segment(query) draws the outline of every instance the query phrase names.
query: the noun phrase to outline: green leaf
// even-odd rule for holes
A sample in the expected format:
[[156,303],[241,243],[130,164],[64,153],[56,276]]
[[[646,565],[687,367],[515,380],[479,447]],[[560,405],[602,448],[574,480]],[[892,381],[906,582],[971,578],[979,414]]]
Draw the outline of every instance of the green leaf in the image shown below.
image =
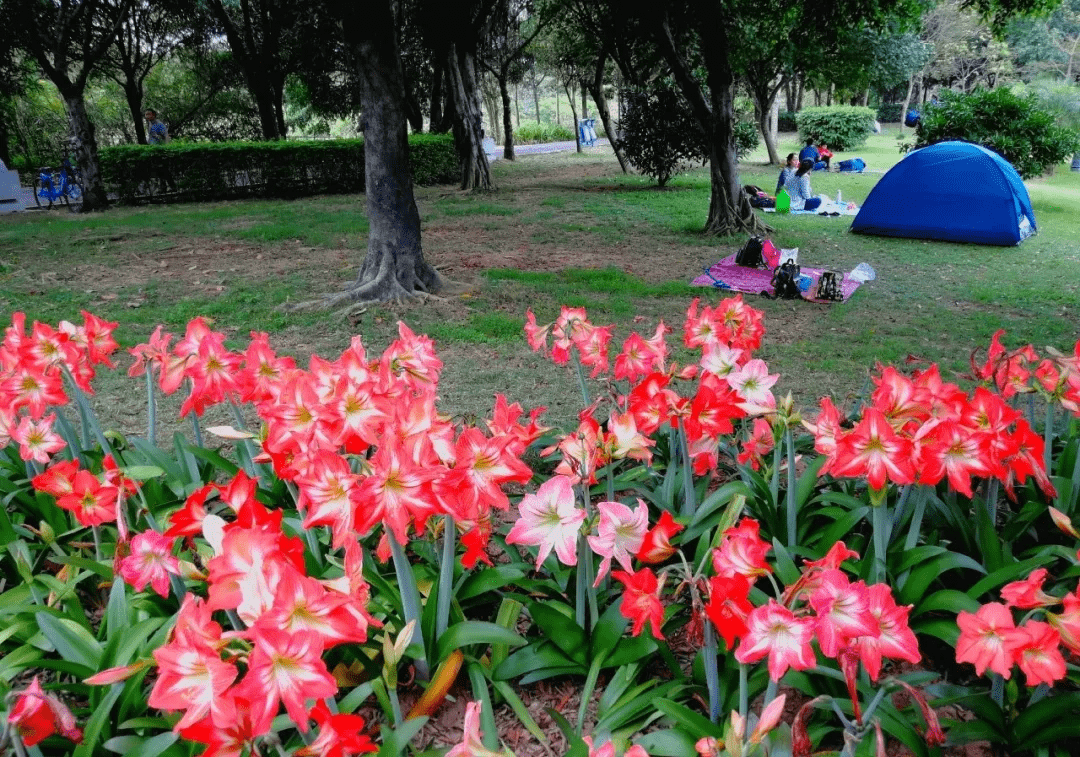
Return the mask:
[[537,740],[543,743],[547,743],[549,739],[534,719],[523,702],[510,685],[504,681],[493,681],[493,686],[511,708],[522,724]]
[[961,611],[977,612],[981,604],[966,594],[956,590],[947,589],[937,591],[929,595],[922,601],[917,603],[910,617],[915,617],[930,612],[944,611],[955,614]]
[[17,673],[25,669],[36,665],[43,655],[41,651],[27,643],[9,652],[5,651],[4,655],[0,657],[0,680],[11,681]]
[[1034,569],[1052,563],[1056,558],[1051,554],[1042,554],[1001,568],[991,573],[972,586],[966,593],[973,599],[979,600],[986,593],[1020,577],[1028,575]]
[[179,736],[173,732],[165,732],[149,738],[131,735],[113,737],[102,745],[106,749],[130,757],[158,757],[174,743],[178,740]]
[[1060,730],[1064,726],[1071,742],[1080,737],[1080,692],[1071,692],[1064,694],[1050,696],[1026,707],[1016,718],[1013,724],[1013,740],[1017,745],[1032,746],[1036,743],[1049,743],[1045,738],[1044,730],[1055,724]]
[[661,698],[655,701],[655,707],[691,733],[698,734],[698,738],[705,736],[711,736],[718,739],[723,738],[723,729],[717,724],[712,723],[709,719],[673,701]]
[[110,634],[119,633],[130,621],[125,582],[120,580],[114,580],[110,592],[109,602],[106,611],[106,631]]
[[520,646],[526,644],[526,640],[519,635],[497,624],[483,621],[464,621],[449,627],[446,632],[439,637],[436,647],[436,660],[443,661],[453,650],[473,644],[503,644],[513,646]]
[[537,671],[545,669],[561,669],[569,667],[573,670],[579,670],[584,674],[583,666],[576,664],[548,639],[538,640],[530,645],[511,654],[494,672],[494,677],[498,680],[510,680],[524,675],[532,671]]
[[946,642],[951,646],[955,646],[957,640],[959,636],[959,629],[956,623],[955,619],[950,620],[942,619],[932,619],[928,620],[918,620],[911,623],[911,630],[917,634],[933,636]]
[[658,647],[657,641],[644,633],[636,637],[623,637],[615,649],[605,660],[603,667],[620,667],[640,660],[654,653]]
[[616,647],[622,638],[629,621],[619,612],[619,603],[612,603],[602,614],[592,632],[590,657],[594,659],[607,657]]
[[137,481],[145,481],[165,475],[165,470],[159,466],[147,465],[133,465],[122,468],[122,471],[125,476]]
[[104,696],[101,702],[94,707],[92,714],[85,724],[83,731],[83,742],[74,750],[74,757],[92,757],[99,738],[103,729],[112,717],[112,708],[124,688],[120,686],[112,686]]
[[198,447],[194,445],[189,445],[186,448],[192,455],[207,462],[230,476],[235,475],[240,469],[236,464],[226,459],[218,453],[203,447]]
[[588,663],[589,640],[586,631],[572,619],[551,604],[540,602],[533,602],[528,605],[529,614],[544,636],[557,646],[573,661],[586,667]]
[[460,584],[455,594],[459,602],[496,590],[525,576],[527,574],[518,568],[506,565],[501,565],[479,571],[467,576]]
[[87,667],[92,673],[99,670],[103,650],[100,644],[87,629],[68,618],[56,617],[44,612],[38,612],[35,616],[40,629],[63,659]]

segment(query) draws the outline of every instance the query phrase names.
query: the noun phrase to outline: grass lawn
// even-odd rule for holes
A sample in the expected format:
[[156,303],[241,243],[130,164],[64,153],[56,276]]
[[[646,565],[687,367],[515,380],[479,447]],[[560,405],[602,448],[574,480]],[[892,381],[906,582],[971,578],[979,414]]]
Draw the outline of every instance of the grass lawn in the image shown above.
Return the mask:
[[[374,307],[350,323],[331,314],[285,314],[277,306],[338,289],[354,276],[365,251],[367,225],[361,196],[329,196],[290,201],[255,201],[116,209],[84,217],[56,211],[0,217],[0,312],[26,311],[28,318],[52,322],[77,317],[81,308],[120,322],[119,337],[125,347],[144,341],[158,322],[176,334],[194,314],[210,315],[239,348],[250,329],[266,330],[281,351],[304,358],[313,352],[333,357],[358,333],[372,353],[394,339],[397,319],[432,337],[446,366],[441,391],[444,412],[484,414],[497,390],[527,405],[548,405],[552,422],[570,423],[578,411],[574,378],[529,352],[521,331],[526,308],[549,321],[563,304],[587,307],[593,323],[615,323],[615,351],[632,328],[651,334],[659,318],[678,329],[692,296],[716,303],[719,293],[687,284],[704,267],[738,248],[743,238],[718,239],[701,236],[708,203],[708,174],[699,168],[659,190],[646,178],[622,175],[609,150],[597,148],[583,154],[528,156],[494,165],[498,191],[473,195],[448,187],[418,189],[426,256],[455,285],[446,297],[394,309]],[[846,270],[865,260],[877,270],[878,279],[863,286],[849,303],[831,306],[748,298],[767,313],[763,356],[783,377],[777,389],[792,392],[805,407],[826,392],[841,400],[861,391],[874,361],[899,362],[909,355],[939,362],[947,376],[964,370],[971,350],[985,346],[996,328],[1008,329],[1006,343],[1071,348],[1080,331],[1080,176],[1063,165],[1053,175],[1028,182],[1040,233],[1014,249],[851,235],[847,218],[768,216],[778,247],[799,247],[801,263]],[[142,391],[119,375],[101,379],[98,400],[102,414],[125,431],[137,431],[143,422]],[[881,174],[811,176],[814,191],[861,203]],[[861,148],[835,158],[863,157],[871,171],[884,171],[899,159],[895,124]],[[759,149],[742,165],[743,180],[772,190],[777,173]],[[781,135],[780,154],[799,149],[794,135]]]

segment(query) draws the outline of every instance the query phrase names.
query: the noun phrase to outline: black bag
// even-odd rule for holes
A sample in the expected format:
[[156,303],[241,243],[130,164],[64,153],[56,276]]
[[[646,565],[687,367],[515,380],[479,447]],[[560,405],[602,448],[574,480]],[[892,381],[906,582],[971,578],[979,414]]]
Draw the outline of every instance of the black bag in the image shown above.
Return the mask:
[[775,269],[771,282],[774,289],[774,296],[778,299],[801,299],[802,295],[799,285],[801,268],[789,260]]
[[747,241],[737,254],[735,261],[737,265],[753,268],[767,268],[768,266],[763,256],[765,237],[761,236],[754,236],[747,240]]

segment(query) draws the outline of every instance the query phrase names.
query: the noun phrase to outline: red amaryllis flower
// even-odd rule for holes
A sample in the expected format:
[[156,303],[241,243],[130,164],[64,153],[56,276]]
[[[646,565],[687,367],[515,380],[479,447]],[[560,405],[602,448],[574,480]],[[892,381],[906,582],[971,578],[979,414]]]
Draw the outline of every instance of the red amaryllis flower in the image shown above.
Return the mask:
[[80,523],[86,527],[116,521],[116,505],[118,494],[116,487],[103,485],[96,476],[86,470],[80,470],[75,474],[71,492],[57,499],[57,506],[72,512]]
[[771,549],[771,545],[760,538],[760,527],[756,520],[749,518],[743,518],[739,525],[724,532],[724,539],[713,553],[713,568],[718,575],[730,575],[739,574],[751,579],[767,574],[772,570],[764,558]]
[[1030,688],[1044,682],[1050,686],[1066,676],[1066,665],[1059,649],[1060,637],[1057,631],[1049,624],[1037,621],[1030,621],[1006,634],[1005,646],[1007,651],[1025,674],[1025,682]]
[[852,584],[840,570],[825,570],[818,578],[809,596],[809,602],[817,614],[815,630],[821,651],[827,656],[835,658],[841,646],[845,646],[854,638],[875,633],[876,625],[869,609],[869,598],[866,585],[862,581]]
[[322,659],[323,645],[321,636],[317,633],[305,631],[293,633],[275,629],[257,627],[254,631],[254,646],[248,660],[249,670],[238,688],[238,692],[251,700],[254,710],[255,731],[261,733],[269,729],[272,718],[278,714],[279,703],[283,703],[289,715],[300,730],[308,731],[306,699],[320,699],[333,696],[337,691],[337,685]]
[[914,483],[915,471],[913,466],[911,441],[897,434],[879,409],[868,407],[858,425],[849,433],[836,440],[837,444],[834,463],[830,467],[831,474],[838,477],[866,477],[870,486],[875,490],[883,490],[887,481],[902,484]]
[[1047,621],[1059,632],[1061,641],[1072,653],[1080,655],[1080,599],[1075,592],[1069,592],[1063,598],[1064,610],[1060,613],[1046,613]]
[[901,606],[897,605],[888,584],[875,584],[868,587],[868,609],[875,621],[876,633],[861,636],[855,640],[855,647],[864,666],[874,682],[878,680],[882,664],[882,658],[901,659],[917,664],[921,659],[916,638],[908,625],[908,616],[912,605]]
[[1002,587],[1000,594],[1007,606],[1022,609],[1030,609],[1038,607],[1046,607],[1059,604],[1060,600],[1044,592],[1042,587],[1048,573],[1047,569],[1040,568],[1033,571],[1026,579],[1009,583]]
[[651,569],[644,568],[632,574],[622,571],[613,571],[612,576],[623,584],[625,588],[620,609],[622,615],[633,622],[632,635],[636,636],[640,634],[645,624],[649,623],[653,636],[660,640],[664,638],[661,628],[664,614],[663,606],[659,598],[662,586]]
[[739,574],[728,576],[717,576],[709,579],[709,598],[705,608],[706,614],[724,641],[728,650],[733,649],[736,641],[748,632],[747,619],[754,607],[747,598],[751,587],[747,578]]
[[296,757],[347,757],[364,753],[377,752],[378,748],[364,731],[366,721],[359,715],[342,713],[332,714],[324,701],[319,701],[310,712],[310,717],[318,724],[319,733],[315,740],[295,752]]
[[670,543],[670,539],[685,527],[677,523],[669,511],[663,511],[656,525],[647,532],[644,538],[636,556],[639,561],[650,564],[657,564],[665,561],[674,554],[675,548]]
[[933,486],[947,476],[952,489],[972,498],[971,475],[985,476],[990,474],[993,468],[991,456],[985,442],[954,420],[931,420],[923,425],[913,439],[920,449],[918,478],[921,483]]
[[976,613],[961,612],[956,619],[961,632],[956,647],[956,658],[958,662],[969,662],[973,664],[978,675],[982,675],[988,669],[1001,675],[1006,679],[1011,678],[1012,666],[1012,659],[1006,647],[1006,640],[1009,633],[1015,629],[1015,623],[1011,613],[1005,605],[998,603],[989,603],[981,607]]
[[737,457],[737,461],[743,465],[750,464],[753,470],[759,470],[764,456],[772,450],[774,446],[773,430],[770,424],[764,418],[755,418],[751,435],[742,445],[742,450]]
[[57,732],[76,743],[82,743],[82,733],[75,725],[75,720],[70,710],[54,696],[45,693],[40,684],[39,679],[35,676],[28,687],[16,695],[14,707],[8,716],[8,723],[17,732],[24,746],[33,746]]
[[804,670],[814,666],[816,659],[810,643],[814,635],[814,622],[810,619],[796,618],[792,612],[771,598],[766,605],[754,609],[747,618],[748,631],[735,653],[736,660],[743,663],[754,663],[767,656],[769,673],[772,680],[779,681],[789,668]]
[[169,574],[180,575],[179,562],[172,554],[174,539],[152,531],[147,531],[135,535],[130,542],[130,554],[119,561],[118,572],[123,580],[133,586],[137,591],[142,591],[149,583],[157,594],[163,597],[169,596]]

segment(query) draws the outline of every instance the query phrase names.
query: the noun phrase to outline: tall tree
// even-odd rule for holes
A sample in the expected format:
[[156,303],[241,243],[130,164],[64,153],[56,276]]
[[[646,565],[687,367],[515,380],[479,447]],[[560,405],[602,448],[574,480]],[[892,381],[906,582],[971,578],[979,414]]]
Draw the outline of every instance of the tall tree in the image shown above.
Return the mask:
[[122,21],[113,45],[108,50],[103,61],[102,72],[122,88],[132,117],[137,141],[141,144],[147,144],[143,117],[144,107],[144,83],[151,70],[161,61],[181,47],[190,47],[198,34],[195,15],[190,3],[180,0],[132,0]]
[[414,197],[407,139],[407,110],[405,84],[391,0],[373,0],[361,8],[351,0],[336,0],[335,4],[360,84],[360,97],[365,120],[365,182],[367,213],[369,221],[368,248],[356,282],[349,290],[329,300],[329,304],[350,300],[356,302],[383,301],[436,292],[443,286],[442,278],[424,259],[421,242],[420,218]]
[[6,25],[15,36],[16,42],[37,64],[57,88],[64,103],[70,129],[69,142],[72,154],[82,174],[83,200],[81,206],[83,211],[98,210],[107,206],[108,202],[100,171],[95,130],[88,115],[84,96],[88,81],[114,40],[131,0],[0,0],[0,25]]

